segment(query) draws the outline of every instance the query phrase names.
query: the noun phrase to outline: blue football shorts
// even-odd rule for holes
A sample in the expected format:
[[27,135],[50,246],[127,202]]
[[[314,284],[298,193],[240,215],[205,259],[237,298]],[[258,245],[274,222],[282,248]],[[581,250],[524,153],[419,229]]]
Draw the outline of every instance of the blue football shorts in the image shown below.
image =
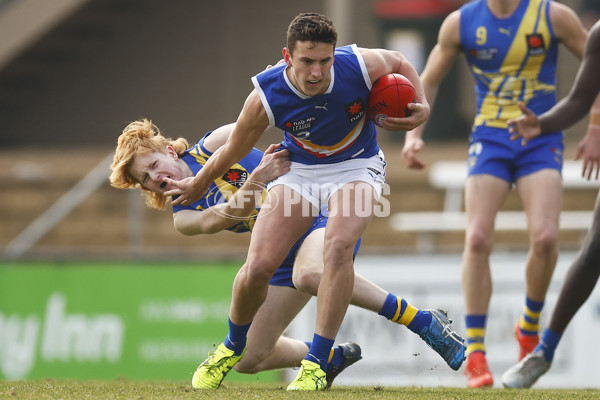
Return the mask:
[[[295,288],[292,280],[293,268],[297,254],[303,242],[308,235],[317,229],[325,228],[328,218],[321,213],[316,217],[313,223],[307,231],[294,244],[284,260],[271,279],[269,284],[275,286],[285,286]],[[361,239],[359,239],[354,250],[354,258],[357,254],[361,243]]]
[[468,161],[468,175],[483,174],[493,175],[514,184],[519,178],[543,169],[551,169],[562,170],[564,146],[562,132],[544,134],[529,141],[526,146],[522,146],[521,140],[511,141],[509,131],[505,129],[480,126],[474,129],[470,138]]

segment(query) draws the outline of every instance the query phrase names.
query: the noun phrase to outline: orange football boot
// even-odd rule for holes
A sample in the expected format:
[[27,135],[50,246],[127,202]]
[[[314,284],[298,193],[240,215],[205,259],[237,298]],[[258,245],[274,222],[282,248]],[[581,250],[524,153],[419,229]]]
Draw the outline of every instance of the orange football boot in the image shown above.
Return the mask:
[[484,353],[480,351],[472,352],[468,357],[467,356],[465,374],[468,379],[468,388],[480,388],[491,387],[493,384],[493,377],[489,369]]
[[523,359],[526,355],[532,352],[539,342],[539,336],[537,333],[534,335],[525,335],[520,331],[518,320],[515,326],[515,335],[519,344],[520,350],[519,361]]

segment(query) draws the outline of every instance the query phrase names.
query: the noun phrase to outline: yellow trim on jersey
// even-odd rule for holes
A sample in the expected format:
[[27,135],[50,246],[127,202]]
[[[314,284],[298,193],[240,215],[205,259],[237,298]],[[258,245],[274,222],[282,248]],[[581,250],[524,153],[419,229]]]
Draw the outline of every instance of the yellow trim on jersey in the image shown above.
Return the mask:
[[522,68],[523,61],[528,52],[527,43],[523,38],[532,32],[538,23],[535,32],[543,37],[546,52],[549,48],[551,41],[550,28],[547,23],[546,0],[531,0],[520,24],[510,48],[498,73],[486,73],[473,66],[473,71],[479,78],[488,81],[489,90],[474,121],[475,126],[484,125],[499,128],[507,128],[506,121],[520,116],[521,112],[517,105],[519,98],[523,92],[523,101],[526,105],[536,92],[542,90],[549,92],[556,91],[556,86],[543,83],[537,80],[541,68],[546,58],[545,56],[529,56]]
[[[227,201],[231,200],[238,190],[237,186],[233,185],[225,180],[221,176],[213,181],[216,185],[220,193],[224,196]],[[198,145],[198,150],[194,149],[189,152],[200,165],[204,166],[210,156],[203,151]],[[240,219],[239,222],[244,224],[247,230],[251,231],[254,225],[259,212],[259,210],[255,208],[244,220]],[[236,163],[229,169],[237,169],[245,171],[249,177],[250,173],[247,169],[238,163]],[[261,197],[258,207],[264,203],[266,191],[263,191]],[[210,204],[209,198],[215,194],[208,193],[207,196],[207,200]],[[195,208],[198,210],[205,210],[200,204]],[[241,228],[237,228],[235,231],[239,230]]]
[[366,118],[366,113],[360,120],[354,129],[339,142],[333,145],[329,146],[321,146],[313,143],[308,140],[304,140],[297,137],[293,137],[304,149],[316,154],[326,156],[336,153],[343,150],[355,141],[362,131]]

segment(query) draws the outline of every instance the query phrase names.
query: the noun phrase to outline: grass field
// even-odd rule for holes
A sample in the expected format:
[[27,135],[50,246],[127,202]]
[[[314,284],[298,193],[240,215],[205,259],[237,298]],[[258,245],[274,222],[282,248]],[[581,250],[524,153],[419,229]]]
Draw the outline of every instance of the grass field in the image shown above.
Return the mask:
[[436,400],[443,399],[460,400],[465,399],[480,400],[513,400],[517,399],[538,400],[556,399],[585,400],[600,399],[600,390],[515,390],[493,389],[477,390],[453,388],[415,388],[359,387],[333,387],[330,391],[316,393],[310,392],[286,392],[284,387],[279,385],[224,385],[220,389],[212,391],[200,391],[192,389],[188,383],[160,382],[137,382],[120,380],[106,381],[40,380],[42,381],[18,381],[0,382],[0,399],[60,399],[65,400],[84,399],[88,400],[135,399],[143,400],[152,399],[217,399],[222,400],[237,399],[354,399],[358,400],[387,399]]

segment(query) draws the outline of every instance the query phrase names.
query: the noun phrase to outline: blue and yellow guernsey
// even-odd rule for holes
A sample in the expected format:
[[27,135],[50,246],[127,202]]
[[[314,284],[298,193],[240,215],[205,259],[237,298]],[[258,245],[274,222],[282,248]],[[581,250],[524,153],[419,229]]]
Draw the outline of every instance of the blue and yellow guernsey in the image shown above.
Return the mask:
[[521,101],[538,115],[551,108],[556,102],[556,67],[558,42],[552,29],[549,14],[550,0],[522,0],[518,8],[511,17],[501,19],[494,16],[488,8],[486,0],[477,0],[460,7],[460,41],[471,69],[476,81],[477,109],[474,126],[486,126],[498,128],[507,128],[507,120],[522,115],[516,103]]
[[283,146],[290,151],[290,160],[304,164],[321,164],[334,163],[353,158],[369,158],[378,153],[379,149],[376,139],[376,131],[374,123],[367,117],[366,108],[372,85],[363,59],[356,45],[349,45],[335,49],[335,61],[331,69],[331,82],[325,93],[315,96],[307,96],[298,91],[289,80],[286,73],[287,64],[277,65],[253,77],[252,81],[260,97],[268,116],[270,125],[276,126],[284,131]]
[[[212,182],[206,195],[189,206],[185,206],[180,204],[173,206],[173,213],[186,209],[198,210],[202,211],[207,209],[214,205],[228,202],[238,190],[246,181],[251,173],[259,164],[263,154],[257,149],[253,148],[250,153],[237,163],[232,166],[224,175]],[[204,146],[204,139],[210,135],[209,131],[196,145],[190,149],[181,157],[191,169],[194,175],[198,173],[206,163],[208,159],[213,153],[207,150]],[[226,229],[238,233],[251,231],[254,225],[259,210],[257,207],[249,216],[238,223]]]

